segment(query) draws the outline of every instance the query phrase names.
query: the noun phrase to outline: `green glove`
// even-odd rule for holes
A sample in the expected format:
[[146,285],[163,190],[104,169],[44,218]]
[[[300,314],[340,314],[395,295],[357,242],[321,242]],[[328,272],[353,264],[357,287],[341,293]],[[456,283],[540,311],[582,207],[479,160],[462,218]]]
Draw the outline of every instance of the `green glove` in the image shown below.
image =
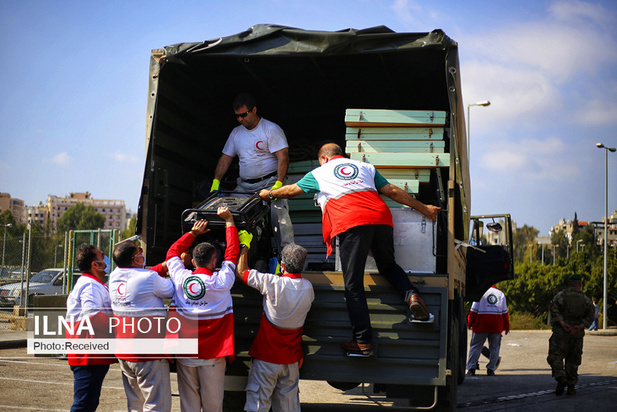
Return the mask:
[[239,239],[240,245],[244,245],[248,248],[250,248],[250,245],[253,238],[253,235],[245,230],[242,230],[238,232]]
[[283,183],[281,181],[277,180],[270,190],[274,190],[279,188],[283,186]]
[[210,192],[217,191],[219,189],[220,181],[217,179],[213,179],[213,181]]

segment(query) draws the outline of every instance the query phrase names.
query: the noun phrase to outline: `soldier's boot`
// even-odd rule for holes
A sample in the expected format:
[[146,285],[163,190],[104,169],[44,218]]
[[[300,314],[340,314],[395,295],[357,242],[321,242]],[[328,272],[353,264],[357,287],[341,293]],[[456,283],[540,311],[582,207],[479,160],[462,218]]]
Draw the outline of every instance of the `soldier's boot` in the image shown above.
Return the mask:
[[566,379],[562,377],[557,380],[557,384],[555,392],[558,396],[563,394],[565,388],[567,384]]
[[573,384],[569,384],[567,390],[567,395],[574,395],[576,394],[575,385]]

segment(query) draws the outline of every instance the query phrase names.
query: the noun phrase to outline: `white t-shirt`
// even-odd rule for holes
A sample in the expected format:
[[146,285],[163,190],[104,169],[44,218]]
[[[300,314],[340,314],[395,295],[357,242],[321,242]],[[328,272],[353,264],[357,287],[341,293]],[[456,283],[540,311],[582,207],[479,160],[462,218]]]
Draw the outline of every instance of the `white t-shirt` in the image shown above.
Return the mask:
[[106,285],[90,277],[83,275],[79,277],[67,299],[67,318],[76,321],[80,321],[85,318],[90,317],[101,311],[108,316],[112,316],[110,295]]
[[111,300],[111,304],[114,314],[120,316],[165,316],[166,312],[163,299],[172,297],[174,293],[174,284],[170,279],[162,278],[157,272],[145,269],[135,268],[117,268],[110,274],[109,283],[109,291]]
[[239,173],[241,179],[253,179],[262,177],[276,171],[278,166],[278,160],[274,153],[288,147],[286,137],[282,129],[276,124],[266,119],[261,118],[257,126],[251,130],[246,129],[244,126],[240,125],[233,129],[223,149],[223,154],[233,157],[238,156],[239,160]]

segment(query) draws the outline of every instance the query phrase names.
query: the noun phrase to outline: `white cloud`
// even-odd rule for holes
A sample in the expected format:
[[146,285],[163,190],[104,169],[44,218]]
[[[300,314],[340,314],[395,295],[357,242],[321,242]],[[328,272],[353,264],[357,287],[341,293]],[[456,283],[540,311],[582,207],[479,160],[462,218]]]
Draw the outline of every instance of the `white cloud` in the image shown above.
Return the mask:
[[139,160],[136,156],[130,155],[120,152],[116,152],[112,154],[111,153],[111,158],[116,161],[118,162],[125,163],[135,163],[139,161]]
[[617,118],[617,102],[613,100],[609,101],[605,100],[595,99],[587,103],[576,116],[576,120],[581,124],[592,125],[607,125],[614,124]]
[[67,165],[72,161],[72,157],[66,152],[62,152],[57,154],[52,158],[52,162],[62,166]]
[[542,181],[546,183],[553,181],[564,181],[580,175],[580,168],[577,162],[567,159],[573,152],[563,140],[556,137],[550,137],[544,140],[536,139],[524,139],[514,142],[506,142],[500,141],[482,155],[482,166],[494,173],[501,173],[517,178],[532,179],[537,182]]
[[569,1],[557,1],[549,6],[549,11],[558,21],[569,22],[577,24],[599,24],[605,27],[614,24],[615,16],[613,12],[608,10],[601,5],[577,0],[571,0]]
[[548,121],[558,121],[569,124],[614,124],[617,120],[617,86],[609,80],[614,78],[614,68],[617,63],[617,40],[613,26],[617,26],[617,19],[614,13],[599,5],[576,0],[555,2],[551,5],[546,19],[510,25],[491,33],[484,33],[464,40],[464,54],[473,58],[462,62],[464,103],[489,99],[493,105],[486,111],[475,110],[484,128],[508,128],[535,127]]

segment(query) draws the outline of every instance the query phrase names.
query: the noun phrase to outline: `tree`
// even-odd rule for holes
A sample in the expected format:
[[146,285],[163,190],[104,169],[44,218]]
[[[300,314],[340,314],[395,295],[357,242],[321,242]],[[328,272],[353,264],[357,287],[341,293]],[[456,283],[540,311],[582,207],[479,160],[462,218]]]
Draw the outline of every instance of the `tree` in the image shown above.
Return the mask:
[[552,233],[551,238],[551,252],[552,254],[554,249],[555,257],[554,255],[555,260],[561,258],[565,258],[569,255],[568,251],[570,246],[569,241],[564,230],[557,230]]
[[129,224],[127,229],[126,229],[121,232],[121,237],[122,239],[126,239],[134,235],[135,233],[136,224],[137,218],[138,217],[134,216],[130,219]]
[[[513,233],[513,244],[515,260],[517,262],[529,262],[529,253],[534,253],[537,246],[534,240],[537,238],[539,231],[532,226],[525,225]],[[529,245],[532,245],[531,251]]]
[[70,230],[95,230],[104,227],[105,220],[104,216],[96,212],[93,206],[86,206],[82,203],[79,203],[68,209],[57,222],[57,233],[63,233]]

